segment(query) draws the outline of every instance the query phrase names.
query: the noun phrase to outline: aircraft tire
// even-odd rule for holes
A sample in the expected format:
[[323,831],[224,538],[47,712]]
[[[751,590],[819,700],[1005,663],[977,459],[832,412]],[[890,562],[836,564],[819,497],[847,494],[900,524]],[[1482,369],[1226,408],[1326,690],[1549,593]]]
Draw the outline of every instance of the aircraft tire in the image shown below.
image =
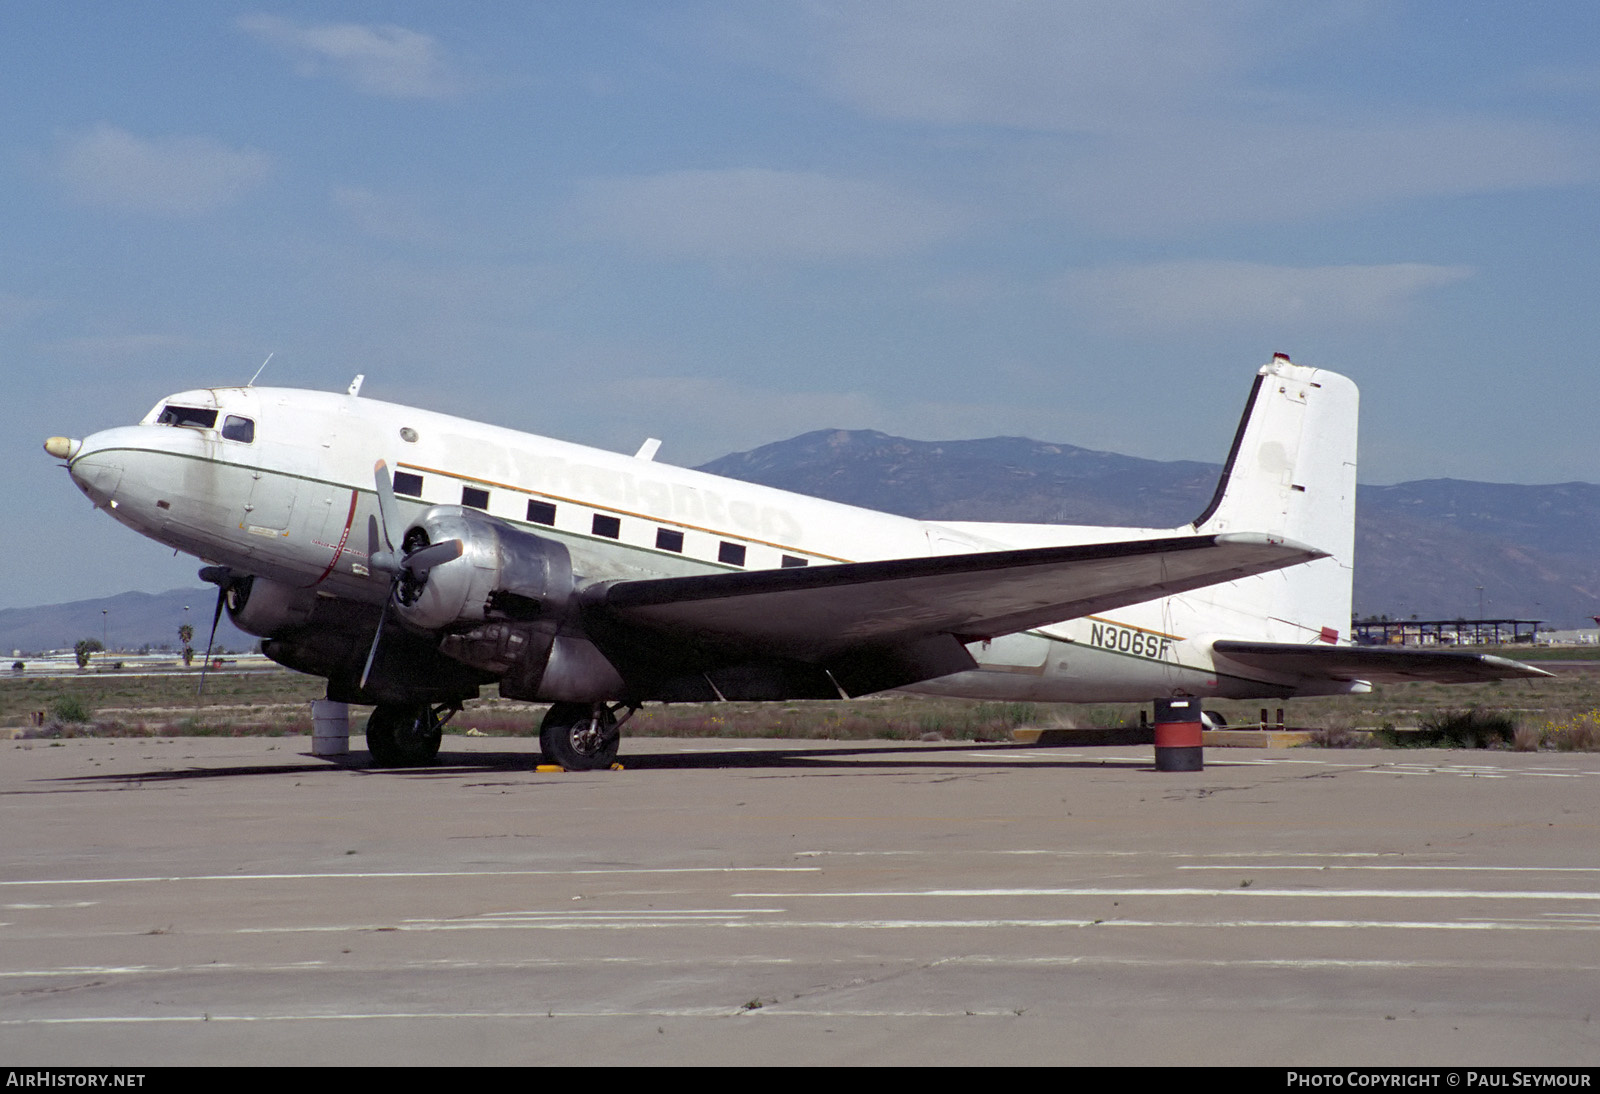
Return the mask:
[[569,771],[608,769],[615,761],[620,743],[620,737],[615,716],[603,705],[568,702],[553,704],[541,724],[540,733],[541,748],[547,763],[558,765]]
[[428,705],[412,706],[396,704],[380,704],[373,710],[366,727],[367,743],[373,765],[379,767],[427,766],[436,760],[442,738],[442,724]]

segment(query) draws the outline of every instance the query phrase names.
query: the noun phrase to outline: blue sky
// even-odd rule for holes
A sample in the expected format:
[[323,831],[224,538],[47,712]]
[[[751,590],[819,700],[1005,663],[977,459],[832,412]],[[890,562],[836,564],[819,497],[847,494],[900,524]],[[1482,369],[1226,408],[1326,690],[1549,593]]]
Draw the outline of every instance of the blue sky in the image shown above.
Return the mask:
[[1600,6],[1591,3],[919,2],[763,3],[65,3],[0,5],[0,366],[6,382],[0,504],[26,518],[0,608],[191,583],[195,567],[92,512],[38,444],[137,419],[167,391],[245,381],[274,352],[261,384],[339,389],[365,372],[364,393],[620,450],[662,436],[662,459],[689,464],[821,427],[870,428],[926,439],[1018,434],[1155,458],[1222,459],[1252,372],[1275,351],[1353,376],[1363,389],[1363,482],[1449,477],[1518,482],[1595,481],[1600,213]]

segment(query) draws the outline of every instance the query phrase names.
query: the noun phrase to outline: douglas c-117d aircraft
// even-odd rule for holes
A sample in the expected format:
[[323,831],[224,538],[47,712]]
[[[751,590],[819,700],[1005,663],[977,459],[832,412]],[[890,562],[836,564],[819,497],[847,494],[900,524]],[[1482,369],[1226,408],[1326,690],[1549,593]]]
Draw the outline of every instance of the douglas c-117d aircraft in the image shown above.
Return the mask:
[[490,682],[505,696],[553,703],[540,728],[544,755],[571,770],[609,766],[617,755],[620,721],[646,701],[838,699],[893,689],[978,698],[1078,702],[1205,696],[1248,698],[1362,692],[1376,679],[1463,681],[1546,674],[1493,656],[1351,647],[1357,393],[1351,380],[1278,357],[1259,371],[1214,498],[1190,525],[1166,529],[917,521],[655,463],[653,441],[631,457],[361,397],[359,376],[347,394],[251,387],[192,390],[163,399],[139,424],[45,443],[95,505],[137,532],[208,562],[200,576],[219,586],[218,605],[278,663],[326,678],[329,700],[374,704],[366,739],[376,765],[426,764],[437,755],[443,722]]

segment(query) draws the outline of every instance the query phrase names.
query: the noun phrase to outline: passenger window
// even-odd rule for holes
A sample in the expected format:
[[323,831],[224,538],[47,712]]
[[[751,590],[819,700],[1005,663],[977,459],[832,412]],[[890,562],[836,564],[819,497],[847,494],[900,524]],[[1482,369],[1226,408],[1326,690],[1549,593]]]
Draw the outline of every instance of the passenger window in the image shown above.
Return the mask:
[[529,522],[554,527],[556,515],[556,505],[546,502],[529,500],[527,504],[527,514],[526,518]]
[[218,412],[214,409],[209,409],[181,406],[174,404],[169,404],[164,407],[155,424],[201,428],[214,428]]
[[225,419],[222,431],[222,438],[243,443],[253,443],[254,435],[254,424],[253,419],[229,414]]
[[782,556],[781,564],[782,568],[791,568],[804,567],[808,565],[808,560],[804,558],[786,554]]
[[684,534],[680,531],[658,528],[656,534],[656,548],[664,550],[682,553],[684,548]]
[[462,499],[461,504],[465,507],[469,507],[481,510],[487,510],[489,494],[487,490],[469,486],[464,486],[462,490]]
[[614,539],[620,538],[620,519],[616,517],[598,514],[593,517],[592,528],[593,534]]
[[422,495],[423,477],[414,473],[404,472],[396,472],[393,477],[393,485],[395,493],[420,498]]
[[746,558],[746,546],[739,544],[735,544],[724,541],[720,543],[718,557],[720,562],[744,567]]

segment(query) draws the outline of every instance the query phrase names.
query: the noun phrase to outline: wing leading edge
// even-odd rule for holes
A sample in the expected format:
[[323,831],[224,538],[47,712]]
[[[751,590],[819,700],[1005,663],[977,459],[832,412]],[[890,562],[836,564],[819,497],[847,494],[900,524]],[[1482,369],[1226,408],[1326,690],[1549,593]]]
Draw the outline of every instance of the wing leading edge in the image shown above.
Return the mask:
[[813,664],[831,663],[855,650],[884,650],[944,635],[962,642],[1010,633],[1322,558],[1325,552],[1298,543],[1257,534],[1231,533],[852,563],[838,565],[611,583],[591,594],[584,616],[613,634],[641,631],[674,641],[694,661],[727,663],[727,658],[775,657]]
[[1235,662],[1271,672],[1331,680],[1394,683],[1414,681],[1445,683],[1468,683],[1507,679],[1548,677],[1554,674],[1513,660],[1493,655],[1459,652],[1322,645],[1318,646],[1229,640],[1214,641],[1213,651]]

